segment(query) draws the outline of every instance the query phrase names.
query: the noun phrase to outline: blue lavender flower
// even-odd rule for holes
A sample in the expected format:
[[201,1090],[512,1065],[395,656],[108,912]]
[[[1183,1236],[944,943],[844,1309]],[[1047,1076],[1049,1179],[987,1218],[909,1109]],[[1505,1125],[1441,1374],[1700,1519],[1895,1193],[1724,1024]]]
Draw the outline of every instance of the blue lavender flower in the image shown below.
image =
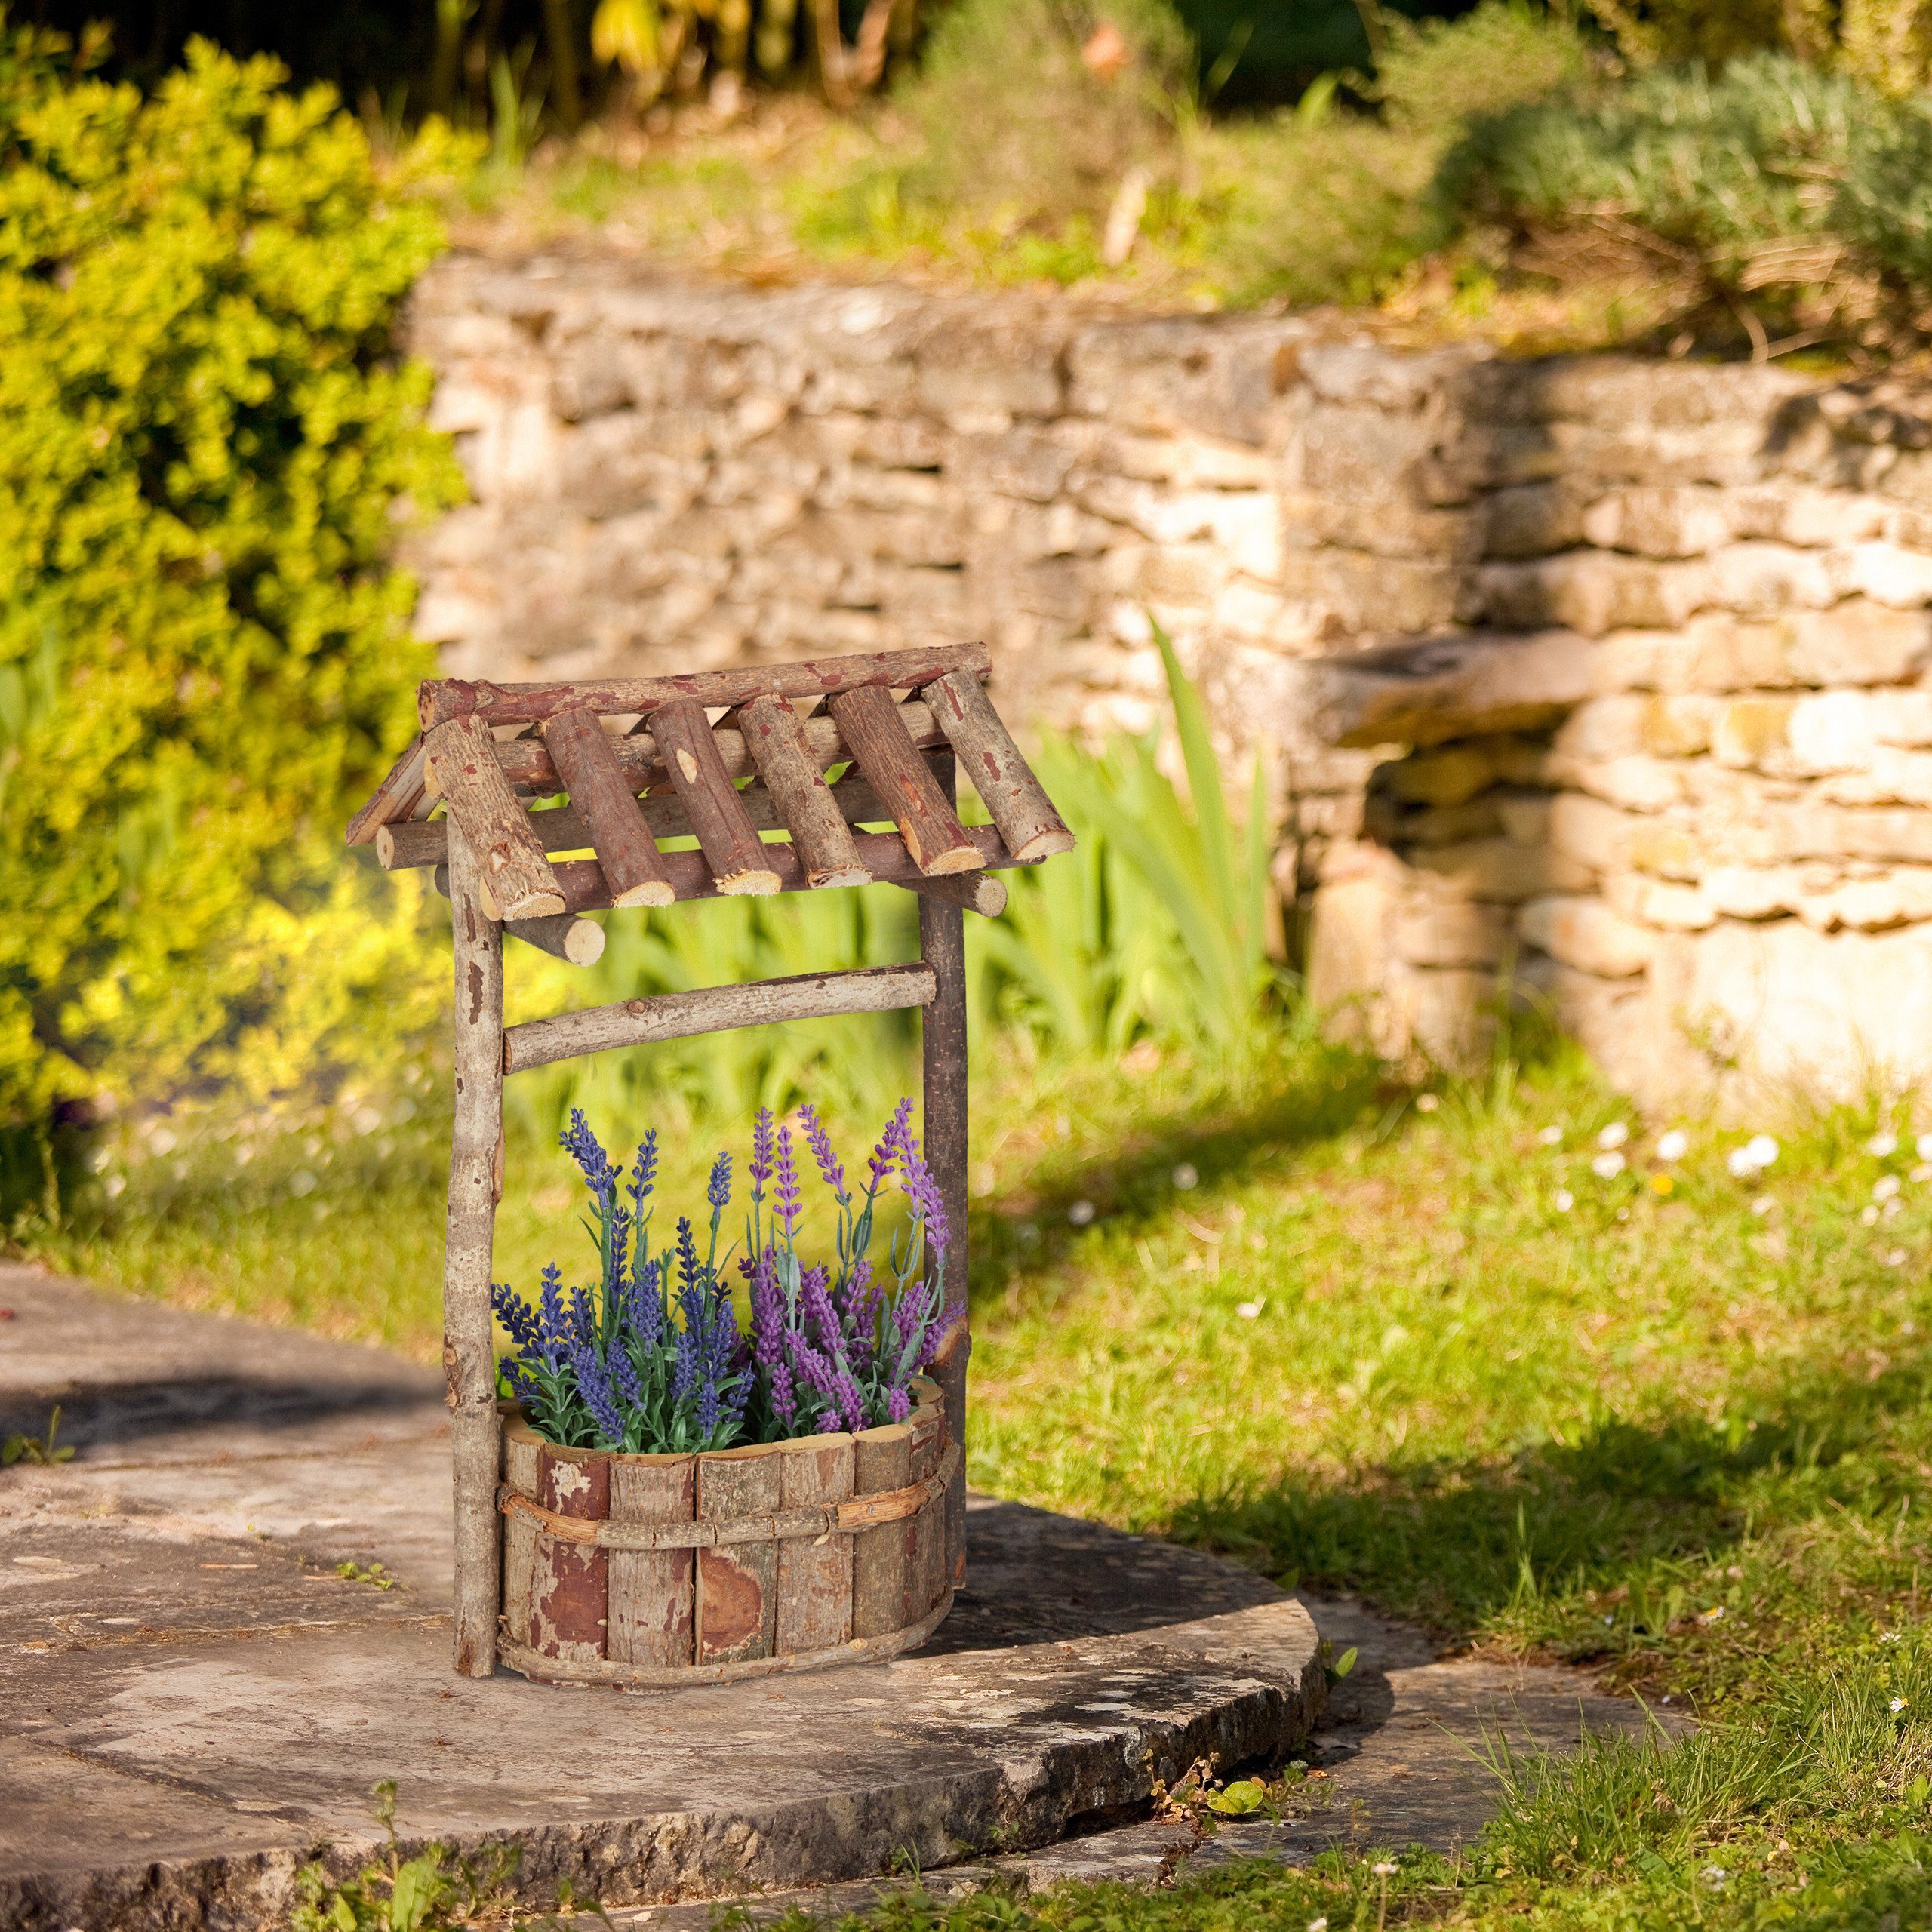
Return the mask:
[[706,1187],[706,1200],[715,1215],[721,1213],[728,1204],[730,1200],[731,1160],[728,1152],[721,1151],[712,1164]]
[[559,1137],[560,1144],[577,1164],[592,1193],[600,1200],[608,1201],[614,1195],[618,1177],[605,1150],[591,1132],[581,1109],[572,1109],[568,1128]]
[[620,1447],[625,1438],[624,1420],[614,1394],[610,1374],[589,1344],[580,1343],[571,1350],[571,1360],[577,1387],[604,1440],[601,1446]]
[[635,1213],[641,1221],[643,1213],[642,1203],[654,1191],[658,1161],[656,1129],[648,1130],[638,1147],[633,1175],[627,1189]]
[[519,1352],[531,1352],[537,1347],[541,1336],[537,1317],[519,1294],[508,1284],[492,1284],[491,1291],[492,1308],[497,1319]]

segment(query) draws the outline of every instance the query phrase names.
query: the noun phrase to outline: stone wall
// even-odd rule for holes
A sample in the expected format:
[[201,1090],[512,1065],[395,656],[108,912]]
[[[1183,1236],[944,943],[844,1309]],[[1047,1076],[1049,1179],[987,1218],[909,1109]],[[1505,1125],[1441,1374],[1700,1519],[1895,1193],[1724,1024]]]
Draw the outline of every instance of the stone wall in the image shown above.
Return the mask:
[[1503,977],[1552,1005],[1624,1086],[1659,1106],[1796,1079],[1832,1090],[1932,1072],[1932,691],[1918,682],[1932,648],[1932,396],[1766,370],[1587,358],[1512,363],[1474,346],[1409,353],[1302,318],[1121,318],[1026,296],[950,296],[893,287],[759,289],[677,282],[595,256],[500,260],[454,256],[418,291],[414,343],[439,368],[436,420],[457,434],[475,498],[417,546],[422,625],[460,675],[509,677],[652,671],[977,636],[989,641],[1008,712],[1097,730],[1147,724],[1162,690],[1148,620],[1164,623],[1204,688],[1235,768],[1266,745],[1284,829],[1278,878],[1308,916],[1310,984],[1390,1051],[1476,1052]]

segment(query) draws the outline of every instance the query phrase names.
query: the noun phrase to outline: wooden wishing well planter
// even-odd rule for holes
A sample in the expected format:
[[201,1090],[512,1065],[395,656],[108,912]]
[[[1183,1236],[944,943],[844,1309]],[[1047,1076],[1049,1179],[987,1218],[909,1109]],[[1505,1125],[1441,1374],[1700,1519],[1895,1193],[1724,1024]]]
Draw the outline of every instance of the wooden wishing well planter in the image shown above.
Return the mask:
[[[689,1456],[633,1455],[552,1446],[497,1404],[490,1287],[494,1211],[502,1189],[503,1076],[580,1054],[774,1021],[914,1008],[922,1010],[924,1147],[946,1211],[948,1278],[966,1280],[966,1030],[963,912],[999,912],[1006,893],[992,872],[1070,850],[1074,841],[985,694],[986,649],[962,645],[660,678],[517,685],[433,680],[419,688],[420,734],[349,826],[350,844],[373,844],[384,868],[432,867],[451,903],[455,968],[455,1103],[446,1247],[444,1361],[452,1426],[456,1527],[455,1668],[482,1677],[502,1661],[543,1681],[650,1687],[888,1657],[924,1641],[944,1617],[963,1575],[967,1328],[953,1327],[909,1422],[888,1427]],[[582,965],[601,955],[604,932],[586,913],[881,882],[918,894],[921,957],[915,961],[637,998],[505,1027],[503,934]],[[956,776],[965,770],[992,823],[967,827],[956,813]]]

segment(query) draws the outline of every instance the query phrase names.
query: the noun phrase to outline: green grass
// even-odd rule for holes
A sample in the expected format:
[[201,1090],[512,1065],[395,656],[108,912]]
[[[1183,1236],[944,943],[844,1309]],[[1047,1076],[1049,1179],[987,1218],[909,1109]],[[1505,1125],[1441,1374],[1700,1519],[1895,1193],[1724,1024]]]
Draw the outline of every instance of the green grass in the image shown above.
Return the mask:
[[[1624,1172],[1592,1171],[1600,1132],[1627,1112],[1574,1057],[1560,1051],[1478,1084],[1418,1092],[1302,1033],[1278,1030],[1252,1058],[1217,1069],[1142,1047],[1124,1062],[983,1069],[974,1149],[975,1481],[999,1493],[1228,1550],[1283,1581],[1355,1592],[1498,1654],[1557,1656],[1701,1721],[1697,1737],[1672,1749],[1626,1743],[1500,1766],[1503,1814],[1479,1847],[1454,1863],[1399,1857],[1386,1885],[1364,1858],[1300,1874],[1244,1871],[1137,1895],[1119,1890],[893,1909],[888,1924],[1058,1929],[1407,1922],[1556,1927],[1882,1926],[1932,1914],[1932,1660],[1919,1601],[1931,1586],[1924,1478],[1932,1465],[1932,1183],[1909,1178],[1915,1162],[1906,1122],[1872,1108],[1795,1123],[1765,1120],[1785,1145],[1769,1172],[1740,1180],[1727,1171],[1744,1131],[1690,1124],[1691,1151],[1667,1164],[1633,1123]],[[342,1123],[334,1137],[272,1140],[238,1171],[233,1141],[168,1151],[131,1170],[112,1220],[47,1244],[48,1259],[148,1291],[432,1350],[441,1195],[435,1120]],[[559,1159],[526,1137],[512,1150],[498,1272],[524,1281],[582,1241]],[[708,1152],[728,1136],[681,1132],[672,1151],[676,1186],[692,1194]],[[1903,1144],[1882,1158],[1872,1134],[1895,1124]]]

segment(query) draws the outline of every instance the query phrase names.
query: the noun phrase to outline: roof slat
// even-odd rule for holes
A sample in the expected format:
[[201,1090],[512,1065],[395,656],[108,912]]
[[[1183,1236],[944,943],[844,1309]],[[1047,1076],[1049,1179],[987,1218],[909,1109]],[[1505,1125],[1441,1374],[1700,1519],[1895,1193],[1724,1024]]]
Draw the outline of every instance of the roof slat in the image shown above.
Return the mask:
[[766,849],[725,769],[702,704],[682,702],[663,706],[653,715],[652,734],[719,892],[732,896],[766,896],[780,891],[780,878],[765,861]]
[[1075,839],[1004,724],[978,679],[952,673],[926,688],[934,718],[958,755],[959,768],[978,792],[1010,850],[1022,860],[1040,859],[1072,849]]
[[945,875],[978,868],[983,863],[919,751],[888,691],[875,687],[862,687],[833,694],[827,706],[859,766],[891,810],[907,851],[920,872],[929,875]]
[[745,743],[774,810],[798,848],[808,882],[814,888],[846,887],[870,882],[844,816],[808,745],[802,723],[784,697],[758,697],[744,709],[740,722]]
[[440,723],[426,735],[429,778],[475,854],[480,878],[503,919],[525,921],[566,910],[558,882],[522,808],[502,774],[489,728],[475,718],[463,718]]
[[669,904],[674,897],[651,830],[617,760],[612,741],[593,712],[575,708],[557,714],[544,724],[542,734],[583,829],[585,843],[594,848],[610,887],[614,906]]
[[539,721],[566,709],[583,707],[601,715],[648,714],[676,703],[712,707],[741,706],[761,695],[805,698],[858,688],[912,690],[954,671],[985,675],[991,667],[986,646],[974,643],[875,654],[861,654],[775,666],[747,666],[669,677],[502,685],[453,679],[427,681],[418,688],[418,715],[424,730],[446,718],[471,715],[493,726]]

